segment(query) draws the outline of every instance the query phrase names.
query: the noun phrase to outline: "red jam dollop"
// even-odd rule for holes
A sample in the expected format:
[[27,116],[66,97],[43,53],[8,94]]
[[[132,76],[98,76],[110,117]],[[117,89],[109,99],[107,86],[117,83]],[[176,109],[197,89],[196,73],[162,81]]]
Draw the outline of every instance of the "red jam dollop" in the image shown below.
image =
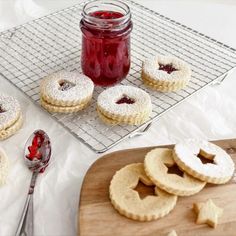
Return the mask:
[[[83,73],[92,79],[95,85],[104,86],[110,86],[115,84],[119,82],[126,77],[129,71],[130,67],[130,33],[132,29],[132,24],[131,20],[125,25],[119,27],[119,21],[114,21],[124,16],[122,13],[113,11],[96,11],[89,14],[95,20],[93,21],[99,20],[100,22],[96,27],[92,24],[90,24],[83,18],[80,24],[83,35],[82,38],[82,45],[81,64]],[[104,20],[106,27],[102,26],[101,19]]]
[[135,103],[135,100],[126,96],[124,96],[115,103],[120,104],[122,104],[126,103],[127,104],[131,104]]
[[91,13],[90,12],[90,16],[91,16],[101,19],[115,19],[120,18],[124,16],[123,14],[119,12],[109,11],[96,11]]
[[59,87],[60,85],[59,90],[64,91],[66,91],[70,89],[75,86],[75,84],[68,81],[64,81],[64,80],[60,82],[59,85]]
[[5,111],[0,104],[0,113],[4,113]]
[[29,153],[26,157],[30,160],[32,161],[35,158],[39,160],[43,159],[42,158],[42,152],[41,154],[40,149],[44,141],[44,136],[42,134],[38,133],[36,133],[32,141],[32,145],[28,147]]
[[170,74],[175,71],[177,71],[177,69],[173,67],[173,65],[172,64],[168,64],[164,65],[165,64],[159,64],[159,70],[162,70],[168,73],[169,74]]

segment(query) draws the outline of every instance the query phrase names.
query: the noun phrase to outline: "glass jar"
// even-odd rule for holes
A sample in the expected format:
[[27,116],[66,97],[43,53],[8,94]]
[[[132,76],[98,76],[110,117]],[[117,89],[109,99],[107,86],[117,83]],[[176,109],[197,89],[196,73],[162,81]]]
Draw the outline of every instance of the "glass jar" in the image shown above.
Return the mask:
[[88,3],[84,6],[82,14],[82,19],[80,23],[80,27],[82,32],[82,43],[81,64],[83,73],[92,79],[95,84],[101,86],[110,86],[116,84],[126,77],[130,68],[130,35],[132,28],[131,14],[128,6],[124,3],[117,0],[116,1],[108,0],[96,0]]

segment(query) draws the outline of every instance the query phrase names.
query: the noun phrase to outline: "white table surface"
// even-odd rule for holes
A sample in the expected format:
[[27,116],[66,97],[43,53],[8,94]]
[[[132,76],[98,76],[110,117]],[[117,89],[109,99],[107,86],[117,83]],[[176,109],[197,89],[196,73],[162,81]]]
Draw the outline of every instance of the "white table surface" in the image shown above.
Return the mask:
[[[80,190],[84,175],[89,167],[99,156],[83,145],[30,101],[24,95],[2,78],[0,78],[0,91],[11,94],[19,99],[24,113],[25,122],[22,130],[16,135],[0,144],[6,150],[11,163],[11,167],[7,184],[0,188],[0,236],[13,236],[23,207],[29,184],[31,173],[25,166],[22,158],[23,154],[24,143],[33,130],[40,128],[46,130],[52,139],[53,153],[50,165],[44,174],[39,177],[34,195],[35,217],[35,235],[44,236],[64,235],[68,236],[77,235],[77,212]],[[184,138],[194,137],[212,140],[236,137],[236,95],[235,91],[236,85],[235,72],[220,86],[208,87],[167,113],[157,121],[153,125],[146,135],[125,141],[113,148],[110,152],[119,149],[174,143]],[[184,0],[139,0],[139,2],[161,13],[196,29],[236,48],[236,30],[235,26],[236,18],[236,0],[223,0],[196,1]],[[0,0],[0,32],[6,29],[79,2],[75,0]]]

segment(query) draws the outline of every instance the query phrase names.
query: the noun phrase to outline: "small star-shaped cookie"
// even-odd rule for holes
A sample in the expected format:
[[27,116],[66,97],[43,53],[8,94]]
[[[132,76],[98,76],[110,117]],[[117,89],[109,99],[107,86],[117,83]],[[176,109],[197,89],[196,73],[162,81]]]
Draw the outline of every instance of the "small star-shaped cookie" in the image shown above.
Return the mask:
[[175,230],[173,230],[166,235],[168,236],[177,236],[177,234]]
[[193,206],[193,208],[198,215],[196,222],[198,224],[203,224],[205,223],[214,228],[217,226],[218,221],[218,217],[219,217],[222,215],[223,211],[224,210],[218,207],[217,207],[211,199],[204,203],[195,203]]

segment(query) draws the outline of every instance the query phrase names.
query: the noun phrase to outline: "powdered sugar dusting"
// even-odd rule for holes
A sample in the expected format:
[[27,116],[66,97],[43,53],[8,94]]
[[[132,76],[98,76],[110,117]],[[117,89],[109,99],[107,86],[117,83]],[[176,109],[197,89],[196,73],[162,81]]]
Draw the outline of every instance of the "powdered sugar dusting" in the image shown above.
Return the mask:
[[[111,113],[114,114],[123,116],[125,115],[129,116],[130,115],[134,115],[142,113],[146,111],[151,111],[152,108],[151,99],[148,93],[147,93],[141,89],[135,87],[129,86],[120,85],[118,86],[112,87],[107,89],[101,93],[98,97],[98,106],[99,106],[106,111]],[[130,104],[125,103],[119,104],[117,104],[117,100],[118,101],[125,96],[126,96],[135,101],[134,103]]]
[[3,111],[4,109],[4,112],[0,113],[0,130],[2,130],[8,127],[13,123],[16,121],[19,116],[20,112],[20,105],[18,101],[13,97],[9,96],[5,94],[0,94],[0,104]]
[[[55,73],[49,76],[42,80],[41,84],[41,88],[42,92],[53,99],[54,99],[66,102],[81,101],[91,96],[93,92],[94,86],[93,82],[86,76],[78,72],[74,72],[60,71],[62,72]],[[71,88],[67,90],[61,90],[60,87],[60,83],[64,81],[68,81],[70,83],[76,85],[72,87]]]
[[[149,75],[152,79],[157,80],[168,80],[172,81],[179,80],[189,80],[191,76],[191,70],[188,64],[185,62],[177,58],[170,56],[162,56],[158,55],[146,60],[143,63],[143,70],[145,74]],[[166,65],[170,64],[177,70],[170,73],[170,74],[165,71],[161,70],[159,70],[159,64]]]
[[[216,145],[212,143],[202,140],[189,139],[179,143],[175,145],[174,151],[178,156],[189,168],[194,170],[199,173],[206,176],[219,178],[223,178],[232,177],[234,170],[234,163],[230,156],[222,149]],[[213,164],[211,163],[203,164],[200,159],[195,156],[202,150],[207,153],[215,156],[213,160]]]

